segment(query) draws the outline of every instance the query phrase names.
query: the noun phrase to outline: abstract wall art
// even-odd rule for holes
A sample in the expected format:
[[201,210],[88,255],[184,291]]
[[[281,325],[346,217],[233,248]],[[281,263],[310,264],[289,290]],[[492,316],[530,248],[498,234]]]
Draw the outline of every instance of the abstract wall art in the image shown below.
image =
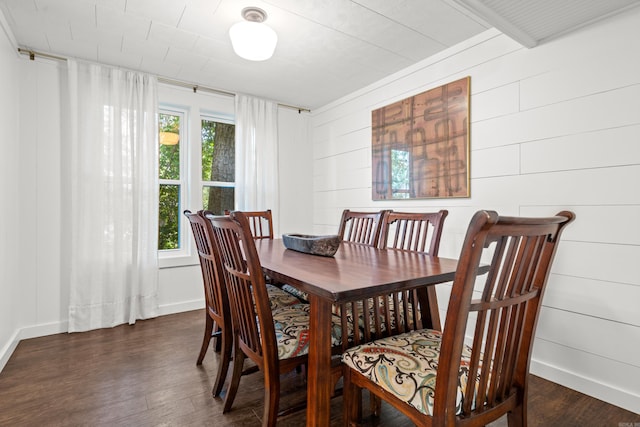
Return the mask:
[[470,197],[469,172],[469,144],[470,76],[424,92],[372,111],[372,200],[436,198],[457,198]]

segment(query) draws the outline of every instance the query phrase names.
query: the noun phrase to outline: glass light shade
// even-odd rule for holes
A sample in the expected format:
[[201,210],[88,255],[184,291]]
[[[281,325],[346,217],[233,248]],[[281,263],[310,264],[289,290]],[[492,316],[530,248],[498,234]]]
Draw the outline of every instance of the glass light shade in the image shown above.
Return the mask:
[[262,23],[246,21],[242,21],[235,24],[230,28],[229,33],[234,51],[239,56],[245,59],[255,61],[260,61],[268,59],[273,55],[277,42],[277,35],[274,30]]
[[159,132],[159,143],[162,145],[174,145],[178,144],[179,140],[179,134],[171,132]]

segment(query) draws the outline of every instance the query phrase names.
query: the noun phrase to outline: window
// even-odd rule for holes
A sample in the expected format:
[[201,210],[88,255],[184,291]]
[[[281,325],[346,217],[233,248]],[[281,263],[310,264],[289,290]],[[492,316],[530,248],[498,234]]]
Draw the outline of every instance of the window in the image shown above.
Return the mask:
[[223,214],[225,210],[230,210],[234,209],[235,183],[235,125],[215,118],[205,117],[201,119],[202,175],[202,207],[216,214]]
[[181,209],[182,201],[185,197],[184,192],[186,186],[184,182],[185,175],[181,153],[186,132],[182,132],[182,123],[184,123],[184,113],[180,112],[161,111],[159,116],[159,225],[158,246],[159,250],[173,250],[181,248],[180,229]]
[[[159,213],[158,248],[162,258],[188,257],[191,241],[189,226],[182,213],[186,209],[193,211],[201,209],[209,210],[216,214],[221,214],[234,208],[235,186],[235,126],[230,118],[208,114],[193,122],[189,117],[189,109],[167,108],[160,107],[159,114]],[[180,265],[172,262],[164,265]]]

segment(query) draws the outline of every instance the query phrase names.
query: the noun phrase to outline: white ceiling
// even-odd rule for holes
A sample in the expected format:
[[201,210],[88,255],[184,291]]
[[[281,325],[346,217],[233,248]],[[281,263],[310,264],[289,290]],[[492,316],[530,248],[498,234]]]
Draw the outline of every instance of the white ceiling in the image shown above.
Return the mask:
[[[250,94],[305,108],[317,108],[480,33],[494,26],[525,46],[530,47],[597,20],[639,5],[640,0],[265,0],[0,0],[0,23],[14,39],[16,47],[64,57],[74,57],[149,72],[162,77],[230,92]],[[267,24],[275,30],[279,39],[274,56],[268,61],[252,62],[239,58],[232,51],[228,31],[232,24],[241,20],[240,11],[247,6],[261,7],[268,13]]]

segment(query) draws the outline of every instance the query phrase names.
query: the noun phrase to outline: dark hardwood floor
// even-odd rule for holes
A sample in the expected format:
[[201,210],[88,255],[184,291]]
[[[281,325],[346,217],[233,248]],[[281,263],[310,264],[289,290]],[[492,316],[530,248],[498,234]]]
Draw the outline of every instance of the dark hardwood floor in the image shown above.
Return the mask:
[[[222,415],[222,399],[213,399],[210,393],[218,355],[210,350],[201,367],[196,366],[204,325],[204,311],[193,311],[139,322],[132,326],[125,325],[114,328],[81,333],[56,335],[22,341],[0,375],[0,426],[159,426],[253,426],[260,425],[263,403],[262,379],[259,373],[243,377],[232,412]],[[640,427],[640,415],[613,406],[542,379],[532,375],[530,389],[529,426],[589,426]],[[305,387],[303,375],[295,372],[284,376],[282,407],[304,399]],[[384,406],[380,419],[366,419],[366,425],[402,427],[413,425],[389,406]],[[280,419],[279,425],[295,427],[304,425],[305,415],[302,411]],[[333,426],[341,425],[342,397],[336,397],[332,403]],[[507,426],[505,418],[491,425],[497,427]]]

